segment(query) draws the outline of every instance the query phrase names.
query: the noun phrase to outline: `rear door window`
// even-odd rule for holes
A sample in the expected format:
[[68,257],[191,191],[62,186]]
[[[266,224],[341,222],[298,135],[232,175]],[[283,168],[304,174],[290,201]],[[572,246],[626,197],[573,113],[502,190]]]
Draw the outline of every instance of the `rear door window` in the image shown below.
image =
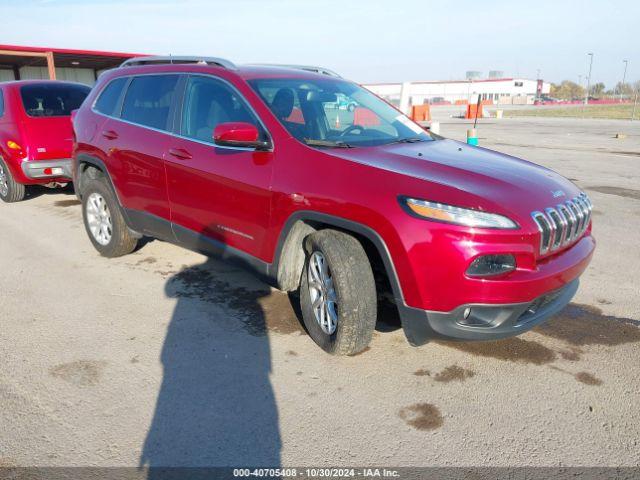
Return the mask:
[[31,84],[22,86],[20,90],[22,102],[27,115],[31,117],[46,117],[69,116],[72,110],[78,109],[91,90],[89,86],[81,85],[48,83],[46,84]]
[[137,124],[161,130],[168,130],[168,122],[170,109],[176,89],[179,75],[150,75],[134,77],[129,85],[122,108],[121,118]]
[[116,112],[120,98],[120,97],[128,79],[129,78],[118,78],[109,83],[103,90],[95,103],[94,108],[97,111],[105,115],[112,116],[118,116],[118,112]]

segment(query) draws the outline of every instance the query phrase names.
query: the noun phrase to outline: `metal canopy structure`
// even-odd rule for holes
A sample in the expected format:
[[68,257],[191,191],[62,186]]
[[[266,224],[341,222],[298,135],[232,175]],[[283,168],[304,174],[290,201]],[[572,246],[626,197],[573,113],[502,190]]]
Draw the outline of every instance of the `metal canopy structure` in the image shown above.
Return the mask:
[[20,68],[27,66],[47,67],[50,80],[56,78],[55,67],[81,68],[93,70],[97,75],[98,71],[119,66],[122,62],[133,57],[142,56],[141,54],[99,51],[20,46],[0,44],[0,68],[13,70],[15,79],[20,80]]

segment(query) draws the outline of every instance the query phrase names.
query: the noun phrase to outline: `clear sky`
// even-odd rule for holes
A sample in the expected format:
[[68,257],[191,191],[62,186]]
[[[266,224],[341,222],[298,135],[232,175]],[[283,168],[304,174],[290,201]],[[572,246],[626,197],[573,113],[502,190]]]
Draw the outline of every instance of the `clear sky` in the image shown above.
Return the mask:
[[566,78],[575,81],[589,70],[587,52],[594,52],[593,82],[604,81],[609,88],[622,78],[625,58],[629,60],[628,81],[640,80],[640,0],[600,1],[545,0],[531,1],[495,0],[458,1],[400,0],[189,0],[0,0],[0,43],[39,46],[96,49],[157,54],[192,54],[227,57],[237,63],[254,62],[315,64],[334,69],[346,77],[362,83],[463,78],[467,70],[501,70],[511,76],[535,77],[539,68],[544,79],[556,82]]

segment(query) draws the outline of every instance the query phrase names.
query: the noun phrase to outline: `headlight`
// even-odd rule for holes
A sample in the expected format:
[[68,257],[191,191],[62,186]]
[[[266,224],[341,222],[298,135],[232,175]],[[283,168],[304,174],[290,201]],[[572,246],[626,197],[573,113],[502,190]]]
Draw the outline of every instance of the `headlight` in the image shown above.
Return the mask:
[[507,217],[500,215],[433,202],[404,197],[399,200],[409,209],[411,213],[423,218],[465,226],[470,227],[504,229],[517,229],[518,225]]

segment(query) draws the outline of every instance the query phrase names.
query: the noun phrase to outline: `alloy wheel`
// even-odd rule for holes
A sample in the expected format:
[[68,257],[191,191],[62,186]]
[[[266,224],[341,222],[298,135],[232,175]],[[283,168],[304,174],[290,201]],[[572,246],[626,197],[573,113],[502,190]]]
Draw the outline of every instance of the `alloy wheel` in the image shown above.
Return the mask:
[[101,245],[105,246],[109,244],[112,238],[113,230],[111,216],[108,206],[103,196],[98,193],[92,193],[87,200],[86,207],[87,221],[89,229],[94,239]]
[[8,196],[8,181],[7,174],[5,171],[4,167],[1,163],[0,166],[0,195],[4,197]]
[[308,285],[311,302],[316,321],[324,333],[331,335],[336,331],[338,320],[338,308],[337,297],[334,286],[332,277],[324,255],[318,251],[314,251],[311,256],[308,265]]

